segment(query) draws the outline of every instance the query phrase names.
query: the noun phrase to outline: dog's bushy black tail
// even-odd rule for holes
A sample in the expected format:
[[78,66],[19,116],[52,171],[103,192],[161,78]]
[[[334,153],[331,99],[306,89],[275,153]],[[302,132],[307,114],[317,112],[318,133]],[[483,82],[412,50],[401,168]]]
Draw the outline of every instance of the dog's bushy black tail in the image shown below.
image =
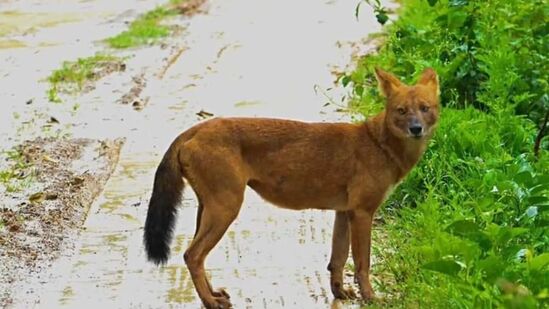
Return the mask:
[[181,201],[182,191],[184,186],[182,170],[178,157],[178,152],[174,142],[170,147],[164,156],[156,171],[155,176],[152,194],[149,204],[144,230],[144,244],[148,260],[156,264],[165,264],[168,259],[170,251],[170,246],[177,213],[177,207]]

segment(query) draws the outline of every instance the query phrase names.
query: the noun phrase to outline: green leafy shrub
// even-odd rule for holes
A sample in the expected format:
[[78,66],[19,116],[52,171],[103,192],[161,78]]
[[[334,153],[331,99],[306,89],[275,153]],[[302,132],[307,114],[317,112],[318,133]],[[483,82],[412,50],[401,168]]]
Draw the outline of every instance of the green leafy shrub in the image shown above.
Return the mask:
[[539,132],[549,107],[547,92],[547,32],[546,13],[549,7],[542,1],[402,0],[398,20],[388,26],[383,45],[377,54],[365,56],[354,71],[342,77],[342,83],[353,87],[354,97],[351,104],[366,117],[382,108],[373,72],[375,66],[383,67],[408,80],[428,66],[434,67],[440,75],[443,110],[438,130],[422,160],[386,203],[382,213],[388,223],[382,227],[388,236],[382,247],[377,248],[380,261],[374,266],[373,275],[393,280],[379,280],[379,289],[389,295],[382,305],[410,308],[535,308],[549,305],[549,153],[544,143],[537,158],[533,146],[541,141]]
[[[549,162],[546,156],[536,162],[529,148],[531,141],[521,140],[534,130],[533,124],[526,121],[498,126],[504,119],[470,108],[460,110],[449,108],[444,111],[438,131],[421,163],[393,195],[384,211],[391,219],[387,229],[391,240],[389,247],[397,247],[396,252],[384,254],[385,263],[389,263],[395,276],[407,281],[394,287],[408,302],[434,306],[449,305],[453,307],[491,307],[518,303],[527,308],[549,297],[549,237],[547,230],[549,215]],[[506,138],[506,129],[521,132],[513,139]],[[424,297],[424,289],[431,291],[430,298]]]
[[402,8],[399,12],[399,18],[388,29],[385,43],[377,55],[366,56],[362,60],[357,71],[343,78],[345,83],[354,82],[357,105],[364,105],[378,97],[372,72],[374,66],[391,68],[398,76],[410,76],[427,66],[433,66],[441,76],[442,102],[445,106],[465,107],[471,105],[483,110],[503,110],[527,116],[539,125],[549,107],[549,85],[547,81],[549,45],[546,41],[549,31],[547,20],[548,7],[544,0],[521,1],[517,0],[476,1],[460,0],[401,0]]

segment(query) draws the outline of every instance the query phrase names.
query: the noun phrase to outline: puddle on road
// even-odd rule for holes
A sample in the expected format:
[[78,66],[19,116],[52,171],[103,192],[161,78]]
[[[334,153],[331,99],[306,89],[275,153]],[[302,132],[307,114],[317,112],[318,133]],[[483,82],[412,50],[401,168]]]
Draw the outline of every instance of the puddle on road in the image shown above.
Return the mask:
[[167,290],[166,297],[166,303],[175,303],[179,304],[186,303],[190,303],[196,300],[194,286],[187,270],[185,266],[167,266],[162,268],[161,272],[167,273],[169,281],[172,287]]
[[115,213],[120,209],[129,209],[125,206],[142,207],[142,198],[144,198],[144,193],[149,191],[152,184],[151,171],[155,168],[158,163],[157,154],[146,152],[144,153],[132,153],[122,158],[118,164],[117,169],[109,180],[100,200],[100,210],[117,215],[129,221],[139,223],[139,220],[133,215],[126,212],[122,213]]
[[176,235],[172,243],[172,255],[176,255],[183,254],[184,251],[189,245],[193,238],[186,235],[179,234],[181,235]]
[[20,48],[26,47],[27,45],[23,42],[19,40],[12,39],[8,39],[6,40],[0,40],[0,49]]
[[243,108],[258,105],[262,103],[259,101],[240,101],[234,104],[234,106],[238,108]]
[[64,288],[62,292],[62,296],[59,300],[62,305],[63,305],[67,304],[70,299],[75,296],[74,290],[69,286],[68,286]]
[[137,153],[132,155],[129,157],[123,158],[119,164],[121,168],[121,175],[125,176],[131,179],[136,179],[140,176],[147,173],[159,163],[156,158],[158,154],[148,153]]
[[117,246],[117,243],[123,241],[127,240],[127,236],[126,235],[118,234],[110,234],[103,236],[103,238],[105,243],[112,247]]
[[188,101],[186,100],[183,101],[177,104],[171,105],[167,108],[170,110],[176,113],[179,113],[185,110],[185,109],[188,105]]
[[0,12],[0,37],[10,35],[20,35],[32,33],[44,28],[53,27],[65,23],[75,22],[83,19],[85,15],[77,12],[60,13],[48,12],[31,12],[9,11]]

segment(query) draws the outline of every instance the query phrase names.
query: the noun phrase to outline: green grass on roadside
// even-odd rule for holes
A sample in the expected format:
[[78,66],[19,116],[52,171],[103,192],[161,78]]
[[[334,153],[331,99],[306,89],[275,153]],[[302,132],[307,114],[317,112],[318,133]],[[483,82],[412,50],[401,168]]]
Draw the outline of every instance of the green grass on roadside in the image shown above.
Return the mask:
[[[113,71],[122,70],[122,59],[111,55],[97,54],[97,55],[85,58],[80,58],[75,61],[70,61],[64,62],[61,68],[54,71],[48,78],[50,85],[47,91],[47,95],[50,102],[61,102],[59,95],[60,92],[77,92],[82,90],[86,82],[96,80]],[[110,47],[121,49],[152,43],[170,34],[170,28],[160,24],[164,18],[178,14],[176,6],[188,0],[170,0],[167,5],[158,7],[142,15],[130,24],[129,29],[115,36],[105,40]]]
[[434,67],[440,75],[443,110],[438,130],[422,160],[388,200],[380,212],[387,223],[380,228],[386,233],[383,244],[374,243],[378,259],[372,273],[379,290],[389,296],[379,306],[402,308],[548,308],[549,302],[549,138],[542,139],[539,157],[534,156],[534,149],[541,124],[548,109],[547,56],[547,5],[540,1],[500,0],[488,1],[441,0],[401,0],[400,18],[387,28],[384,44],[378,53],[364,57],[355,71],[342,77],[342,83],[353,87],[353,105],[364,115],[370,115],[383,107],[372,71],[374,66],[380,66],[395,73],[408,82],[427,66]]
[[510,115],[490,115],[472,108],[460,109],[446,108],[443,112],[439,128],[423,159],[390,198],[381,212],[388,223],[381,228],[388,237],[378,251],[378,262],[373,273],[393,277],[380,290],[396,297],[390,305],[403,304],[407,307],[428,308],[490,308],[497,307],[520,308],[534,308],[548,299],[549,266],[549,236],[547,232],[549,197],[549,157],[546,151],[540,160],[534,159],[531,149],[535,126],[530,121]]
[[33,175],[25,172],[29,168],[29,164],[25,162],[23,157],[21,153],[17,150],[4,151],[5,158],[11,164],[7,168],[0,170],[0,185],[5,187],[6,192],[16,192],[29,185],[33,178]]
[[114,48],[122,49],[151,43],[170,34],[170,30],[169,27],[165,26],[160,23],[165,17],[177,14],[174,10],[163,7],[159,7],[141,16],[130,24],[129,29],[113,37],[107,39],[106,41],[108,45]]
[[112,67],[108,70],[115,69],[123,64],[120,58],[110,55],[98,54],[93,56],[84,58],[80,58],[75,61],[68,61],[64,62],[61,68],[54,71],[52,73],[48,78],[51,87],[48,90],[48,97],[51,102],[60,102],[58,94],[61,91],[68,92],[81,91],[86,81],[93,81],[103,76],[102,70]]

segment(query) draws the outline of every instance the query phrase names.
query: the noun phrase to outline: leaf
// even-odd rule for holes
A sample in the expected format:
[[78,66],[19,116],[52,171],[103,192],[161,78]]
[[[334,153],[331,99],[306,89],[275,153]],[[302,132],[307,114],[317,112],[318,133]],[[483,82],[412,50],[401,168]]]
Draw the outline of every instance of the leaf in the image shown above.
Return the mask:
[[536,226],[542,228],[548,228],[549,226],[549,220],[545,219],[538,219]]
[[436,4],[438,0],[427,0],[430,6],[432,7]]
[[38,192],[29,196],[29,201],[34,204],[43,202],[46,198],[46,194],[43,192]]
[[71,185],[74,186],[78,186],[82,184],[83,182],[84,184],[84,178],[83,178],[79,176],[75,176],[70,182]]
[[549,265],[549,253],[543,253],[533,258],[530,263],[530,268],[533,270],[540,270],[544,267],[548,265]]
[[531,206],[526,210],[525,214],[530,218],[536,217],[538,213],[538,208],[535,206]]
[[450,0],[449,3],[450,6],[455,7],[464,6],[468,4],[468,0]]
[[201,110],[195,114],[198,116],[200,116],[198,117],[205,119],[203,118],[208,118],[214,116],[214,114],[203,110]]
[[[528,206],[529,205],[549,204],[549,198],[545,196],[530,196],[525,200]],[[535,189],[536,187],[532,188]]]
[[531,184],[533,180],[532,173],[529,171],[522,171],[514,176],[513,178],[517,183],[527,185],[527,186]]
[[17,232],[21,230],[21,225],[19,223],[15,222],[11,224],[8,227],[8,231],[13,233]]
[[544,212],[549,210],[549,204],[544,204],[542,205],[537,205],[538,211],[539,212]]
[[385,12],[381,12],[377,14],[376,13],[376,18],[379,24],[383,25],[387,22],[389,18],[387,14]]
[[351,80],[351,77],[349,75],[345,75],[342,79],[342,84],[345,88],[348,85]]
[[477,224],[470,220],[458,220],[449,225],[446,230],[451,233],[457,235],[464,235],[468,234],[472,232],[480,232],[480,228]]
[[50,116],[50,120],[49,118],[48,123],[53,123],[58,124],[60,123],[58,119],[52,116]]
[[492,248],[492,242],[488,236],[484,233],[480,232],[476,233],[472,233],[469,235],[467,235],[467,238],[479,244],[480,247],[485,251],[491,250],[489,249]]
[[511,240],[516,237],[526,233],[530,230],[526,228],[522,228],[516,227],[518,228],[508,227],[501,227],[496,237],[496,243],[497,241],[499,245],[504,245]]
[[452,223],[446,230],[451,234],[463,237],[478,243],[481,248],[485,251],[489,250],[492,246],[491,240],[485,233],[481,231],[478,225],[472,221],[468,220],[459,220]]
[[545,288],[541,290],[536,297],[539,299],[548,299],[549,297],[549,289],[547,288]]
[[510,245],[512,246],[505,247],[505,248],[501,250],[501,255],[504,259],[505,260],[516,260],[517,254],[522,248],[520,245]]
[[58,198],[58,195],[55,193],[47,193],[45,199],[48,200],[54,200]]
[[459,10],[453,10],[448,12],[448,28],[453,29],[457,29],[461,27],[463,25],[467,18],[467,13]]
[[354,90],[357,96],[360,96],[358,97],[362,96],[364,90],[363,86],[359,85],[357,85]]
[[486,276],[488,281],[494,282],[500,275],[505,269],[505,264],[501,258],[497,256],[490,256],[483,260],[478,261],[477,267],[481,270],[483,270]]
[[42,157],[43,160],[47,162],[54,163],[58,163],[58,160],[56,160],[45,154]]
[[359,18],[360,7],[362,3],[362,1],[359,1],[359,2],[356,7],[355,10],[355,17],[357,20],[358,22]]
[[522,248],[516,253],[515,258],[516,261],[521,262],[525,260],[527,261],[531,261],[532,257],[532,252],[530,249],[526,248]]
[[462,268],[460,264],[455,261],[445,260],[438,260],[423,264],[422,268],[433,271],[445,274],[451,276],[455,277]]

